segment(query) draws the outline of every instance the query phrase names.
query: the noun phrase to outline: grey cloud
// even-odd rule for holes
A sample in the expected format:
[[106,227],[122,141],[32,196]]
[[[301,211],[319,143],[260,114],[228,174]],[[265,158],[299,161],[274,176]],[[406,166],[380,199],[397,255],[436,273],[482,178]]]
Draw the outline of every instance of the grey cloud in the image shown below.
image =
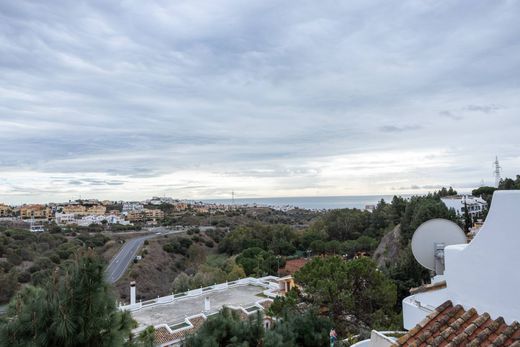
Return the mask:
[[[127,179],[149,179],[186,170],[217,173],[230,177],[255,177],[265,179],[291,177],[292,183],[283,183],[287,189],[303,189],[308,183],[317,187],[344,186],[345,181],[328,181],[320,167],[309,167],[328,158],[391,150],[442,150],[461,167],[477,167],[496,154],[515,157],[518,146],[518,100],[520,61],[518,3],[486,3],[475,7],[472,2],[438,3],[403,1],[302,2],[282,5],[274,1],[230,1],[172,2],[156,0],[141,3],[93,2],[1,2],[0,11],[0,172],[60,173],[68,177],[56,181],[57,190],[106,189],[124,185]],[[439,180],[458,182],[465,172],[450,166]],[[507,129],[479,117],[479,113],[500,115]],[[474,153],[472,140],[485,136],[489,140]],[[353,163],[350,170],[363,172],[365,164]],[[92,181],[82,179],[84,173],[92,173]],[[487,164],[476,175],[485,176]],[[34,190],[27,194],[51,194]],[[450,126],[450,120],[457,120],[456,127]]]
[[448,187],[451,185],[419,185],[413,184],[409,186],[397,187],[393,187],[392,190],[400,191],[413,190],[437,190],[442,188],[443,187]]
[[454,111],[444,110],[442,111],[440,111],[439,114],[440,115],[447,118],[454,120],[462,120],[464,117],[455,113]]
[[492,104],[488,105],[469,105],[465,107],[466,110],[474,112],[482,112],[487,114],[495,112],[503,108],[502,106],[494,105],[495,104]]
[[411,131],[421,129],[421,126],[417,125],[409,125],[399,126],[391,125],[387,125],[379,128],[380,131],[390,133],[399,133]]

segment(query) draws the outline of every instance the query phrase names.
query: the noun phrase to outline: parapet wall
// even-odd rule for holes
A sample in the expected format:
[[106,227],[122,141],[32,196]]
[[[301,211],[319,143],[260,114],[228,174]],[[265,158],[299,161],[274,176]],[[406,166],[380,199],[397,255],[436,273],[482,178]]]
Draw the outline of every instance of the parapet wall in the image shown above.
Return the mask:
[[139,302],[133,305],[120,305],[119,310],[137,311],[143,308],[151,307],[164,304],[169,304],[173,302],[180,301],[187,298],[191,298],[225,290],[231,288],[249,285],[259,286],[266,289],[262,292],[266,297],[273,298],[277,296],[279,289],[278,280],[279,278],[275,276],[265,276],[267,277],[258,278],[248,277],[234,281],[217,284],[202,288],[195,289],[180,293],[173,293],[169,295],[160,297],[153,299]]

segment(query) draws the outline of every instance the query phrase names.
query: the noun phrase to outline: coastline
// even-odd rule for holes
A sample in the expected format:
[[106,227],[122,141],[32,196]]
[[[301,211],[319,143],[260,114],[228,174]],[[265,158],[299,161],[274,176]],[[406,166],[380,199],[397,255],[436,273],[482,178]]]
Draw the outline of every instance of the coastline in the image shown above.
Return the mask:
[[405,197],[411,196],[414,194],[395,194],[393,195],[370,195],[348,196],[327,196],[305,197],[285,197],[263,198],[249,198],[223,199],[202,199],[201,202],[231,205],[231,204],[240,205],[249,205],[266,206],[279,208],[296,207],[304,209],[317,210],[324,210],[346,208],[354,208],[363,209],[368,205],[376,205],[382,198],[387,202],[391,201],[394,195]]

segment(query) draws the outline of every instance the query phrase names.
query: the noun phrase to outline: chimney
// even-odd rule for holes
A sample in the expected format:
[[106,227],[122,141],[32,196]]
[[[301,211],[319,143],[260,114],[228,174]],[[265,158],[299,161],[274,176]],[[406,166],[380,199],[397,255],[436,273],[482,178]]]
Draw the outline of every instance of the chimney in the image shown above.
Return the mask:
[[132,305],[136,304],[136,282],[134,281],[133,280],[130,284],[130,304]]
[[206,312],[206,313],[210,311],[211,306],[210,305],[210,299],[208,295],[206,298],[205,296],[204,307],[204,312]]

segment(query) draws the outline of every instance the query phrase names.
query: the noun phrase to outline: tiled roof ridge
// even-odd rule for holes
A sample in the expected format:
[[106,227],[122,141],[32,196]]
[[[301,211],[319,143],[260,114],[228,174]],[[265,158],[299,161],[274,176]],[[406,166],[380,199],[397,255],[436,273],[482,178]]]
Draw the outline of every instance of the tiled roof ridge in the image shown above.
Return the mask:
[[440,313],[441,313],[448,308],[452,306],[452,304],[451,300],[448,300],[435,309],[435,310],[426,317],[406,334],[402,336],[402,337],[398,339],[397,344],[398,346],[403,344],[422,330],[429,320],[436,318]]
[[487,312],[479,314],[474,307],[466,311],[461,305],[453,306],[452,302],[449,300],[439,306],[423,320],[399,339],[393,346],[427,346],[431,347],[444,346],[448,347],[461,346],[477,347],[478,346],[507,346],[520,347],[520,323],[516,321],[507,326],[502,316],[493,320]]
[[[494,340],[493,341],[492,345],[495,346],[500,346],[503,344],[515,334],[515,332],[519,331],[520,327],[520,323],[516,321],[515,321],[510,325]],[[520,337],[518,337],[516,342],[520,342]]]
[[487,327],[482,330],[468,346],[469,347],[476,347],[480,346],[481,343],[489,338],[489,336],[499,329],[502,324],[505,324],[503,317],[500,317],[490,323]]

